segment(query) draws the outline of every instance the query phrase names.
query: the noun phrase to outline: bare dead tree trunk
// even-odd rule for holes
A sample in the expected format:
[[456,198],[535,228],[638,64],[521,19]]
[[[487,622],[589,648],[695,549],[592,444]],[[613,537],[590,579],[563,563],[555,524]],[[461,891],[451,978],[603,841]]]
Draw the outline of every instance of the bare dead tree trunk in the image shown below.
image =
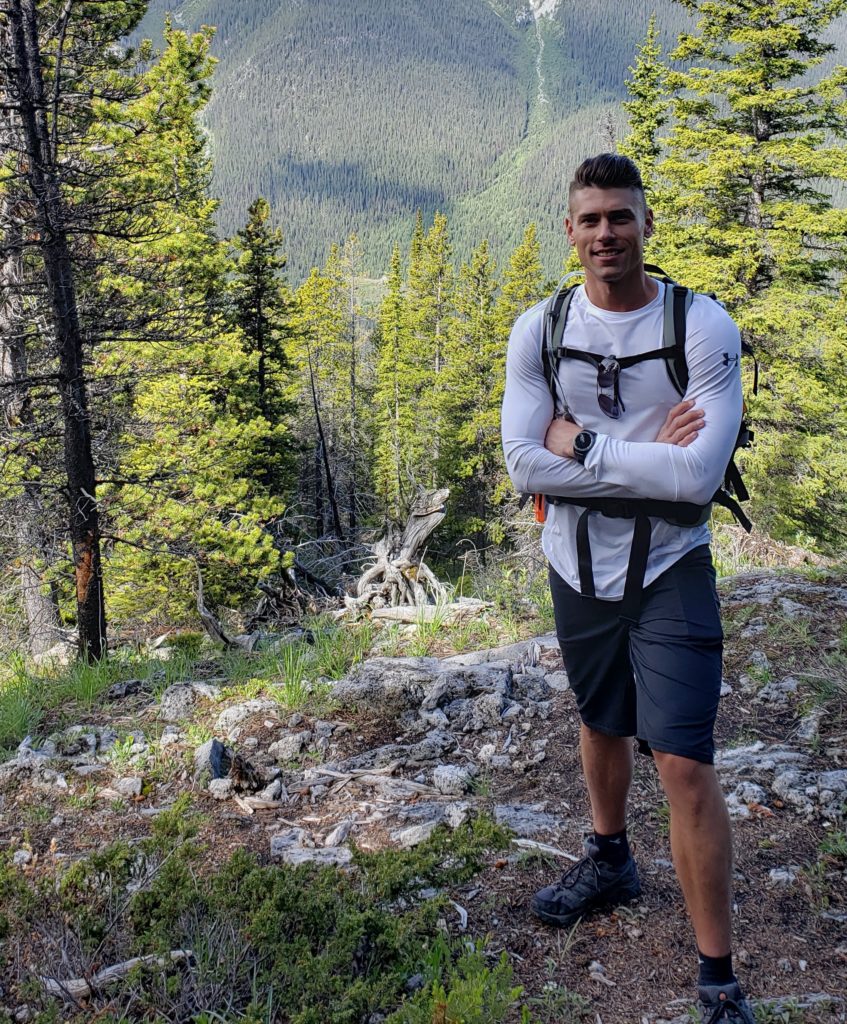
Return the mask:
[[9,0],[7,9],[13,42],[12,79],[28,161],[26,177],[31,192],[40,235],[40,249],[51,308],[52,324],[59,360],[59,384],[64,430],[64,455],[72,548],[75,571],[80,656],[96,660],[106,653],[106,626],[100,554],[100,538],[90,423],[75,283],[64,217],[56,157],[51,146],[37,26],[36,0]]
[[[23,292],[23,208],[15,188],[8,184],[0,199],[0,227],[2,231],[3,257],[0,266],[0,379],[3,385],[0,403],[4,425],[9,432],[31,431],[36,426],[32,398],[27,382],[28,363]],[[21,602],[27,625],[27,649],[32,656],[44,653],[55,644],[60,624],[56,587],[45,583],[42,570],[51,561],[44,529],[45,512],[37,489],[29,483],[23,483],[19,494],[10,500],[7,507],[15,538],[20,572]],[[20,130],[12,109],[4,109],[0,115],[0,150],[9,153],[20,150]],[[0,25],[0,46],[8,51],[10,44],[8,25]]]
[[430,535],[446,515],[445,504],[450,491],[446,488],[419,494],[414,504],[402,533],[390,523],[385,534],[371,549],[375,558],[356,583],[355,596],[345,598],[345,605],[352,610],[360,611],[365,609],[404,606],[423,606],[446,598],[447,592],[423,560],[426,543]]

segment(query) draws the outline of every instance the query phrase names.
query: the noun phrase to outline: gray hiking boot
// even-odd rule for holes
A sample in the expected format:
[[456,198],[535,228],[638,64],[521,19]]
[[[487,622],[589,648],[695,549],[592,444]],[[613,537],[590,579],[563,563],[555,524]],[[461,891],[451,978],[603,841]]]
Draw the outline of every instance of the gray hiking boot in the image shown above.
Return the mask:
[[700,1015],[701,1024],[756,1024],[753,1011],[737,982],[722,986],[701,986],[698,991],[697,1009]]
[[594,859],[598,849],[589,839],[585,841],[585,856],[571,867],[559,881],[544,888],[534,895],[531,906],[534,913],[544,922],[561,927],[570,925],[591,911],[602,907],[626,902],[640,896],[640,886],[635,862],[631,855],[622,868],[617,869]]

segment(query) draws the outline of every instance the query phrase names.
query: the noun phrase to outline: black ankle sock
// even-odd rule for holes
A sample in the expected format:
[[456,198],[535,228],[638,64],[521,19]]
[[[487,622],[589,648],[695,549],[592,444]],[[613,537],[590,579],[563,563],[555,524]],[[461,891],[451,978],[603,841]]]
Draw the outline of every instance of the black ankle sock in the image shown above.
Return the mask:
[[706,986],[725,985],[736,981],[733,969],[731,953],[720,957],[711,957],[703,954],[698,949],[699,969],[699,985]]
[[599,848],[595,859],[615,868],[620,868],[626,863],[630,856],[630,850],[627,837],[626,829],[609,835],[601,835],[595,831],[592,842]]

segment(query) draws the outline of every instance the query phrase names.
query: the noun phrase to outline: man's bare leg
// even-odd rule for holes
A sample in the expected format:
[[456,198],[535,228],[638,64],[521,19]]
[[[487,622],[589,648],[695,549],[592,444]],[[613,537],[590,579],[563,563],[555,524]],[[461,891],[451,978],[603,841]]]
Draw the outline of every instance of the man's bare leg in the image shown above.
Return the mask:
[[597,732],[582,724],[580,739],[581,758],[591,804],[593,827],[596,832],[605,835],[611,835],[624,829],[626,825],[626,803],[632,780],[634,756],[632,738],[616,737]]
[[713,766],[667,753],[653,752],[659,773],[670,806],[672,855],[700,952],[712,958],[728,955],[731,947],[731,895],[732,843],[728,812]]

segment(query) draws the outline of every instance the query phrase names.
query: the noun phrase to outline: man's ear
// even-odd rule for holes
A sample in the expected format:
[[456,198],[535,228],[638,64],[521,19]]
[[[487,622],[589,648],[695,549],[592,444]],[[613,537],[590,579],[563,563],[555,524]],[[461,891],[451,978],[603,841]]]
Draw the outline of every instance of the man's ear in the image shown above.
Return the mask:
[[645,238],[651,237],[654,231],[654,215],[651,208],[647,206],[645,217],[645,225],[644,234]]
[[567,237],[568,243],[574,246],[573,227],[572,223],[567,216],[564,219],[564,225]]

